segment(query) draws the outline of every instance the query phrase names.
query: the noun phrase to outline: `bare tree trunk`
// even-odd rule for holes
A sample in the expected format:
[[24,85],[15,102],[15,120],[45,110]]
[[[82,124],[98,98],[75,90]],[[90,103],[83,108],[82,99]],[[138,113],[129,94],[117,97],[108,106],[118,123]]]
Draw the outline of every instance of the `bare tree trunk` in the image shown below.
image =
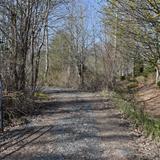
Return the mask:
[[0,132],[3,132],[3,114],[2,101],[2,83],[1,74],[0,77]]
[[20,65],[19,66],[19,73],[18,71],[19,77],[19,85],[18,90],[24,91],[25,90],[26,78],[26,62],[27,48],[25,50],[25,46],[24,49],[21,50],[21,54],[22,56],[21,61],[22,61]]
[[160,80],[160,68],[156,67],[156,83],[157,85]]
[[48,40],[48,25],[46,28],[46,49],[45,62],[45,75],[44,75],[46,79],[47,77],[49,66],[49,52],[48,45],[49,47]]
[[160,60],[157,61],[156,72],[156,83],[157,85],[159,81],[160,83]]
[[34,70],[34,60],[35,56],[34,53],[35,55],[34,50],[34,39],[32,35],[31,44],[31,82],[32,92],[34,89],[34,81],[35,77]]
[[47,77],[49,66],[49,42],[48,27],[48,20],[49,12],[50,4],[50,0],[47,0],[47,10],[46,15],[45,19],[46,17],[45,24],[45,34],[46,40],[45,38],[46,42],[46,48],[45,63],[45,75],[44,73],[45,80]]

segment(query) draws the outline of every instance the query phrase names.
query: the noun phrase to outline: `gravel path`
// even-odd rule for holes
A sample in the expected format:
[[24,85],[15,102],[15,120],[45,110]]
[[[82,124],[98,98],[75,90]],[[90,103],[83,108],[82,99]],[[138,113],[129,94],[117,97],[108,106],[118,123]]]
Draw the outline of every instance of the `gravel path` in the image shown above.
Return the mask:
[[138,138],[131,130],[130,124],[126,120],[122,119],[122,115],[115,108],[110,100],[102,98],[96,94],[90,93],[78,93],[74,92],[66,93],[53,93],[49,92],[50,96],[55,98],[54,100],[44,103],[42,108],[42,113],[30,119],[31,122],[28,125],[15,128],[3,136],[0,137],[0,160],[70,160],[134,160],[147,159],[146,157],[140,156],[140,152],[138,152],[138,147],[135,142]]

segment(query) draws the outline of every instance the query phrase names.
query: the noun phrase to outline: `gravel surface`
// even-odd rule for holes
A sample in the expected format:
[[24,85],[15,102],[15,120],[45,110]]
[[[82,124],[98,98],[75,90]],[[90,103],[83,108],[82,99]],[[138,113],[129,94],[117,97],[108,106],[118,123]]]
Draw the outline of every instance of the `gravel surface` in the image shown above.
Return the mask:
[[[51,89],[49,93],[53,99],[43,104],[42,110],[41,114],[30,118],[30,123],[24,126],[18,126],[17,128],[13,128],[5,134],[0,136],[0,160],[4,159],[5,160],[142,160],[160,160],[158,153],[148,155],[141,142],[145,140],[132,131],[132,128],[126,119],[125,121],[122,116],[109,99],[104,99],[97,94],[89,93],[68,92],[60,93],[52,93]],[[149,153],[153,153],[151,149]]]

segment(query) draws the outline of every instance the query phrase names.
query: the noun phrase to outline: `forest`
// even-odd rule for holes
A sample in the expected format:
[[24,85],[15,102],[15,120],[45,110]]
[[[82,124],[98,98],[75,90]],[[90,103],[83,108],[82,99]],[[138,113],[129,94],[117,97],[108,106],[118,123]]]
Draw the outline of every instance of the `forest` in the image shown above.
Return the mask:
[[[107,116],[119,112],[123,118],[131,123],[134,131],[139,136],[143,137],[140,141],[144,141],[145,145],[137,148],[146,148],[140,151],[141,158],[160,160],[160,146],[159,142],[160,136],[160,102],[159,98],[160,94],[160,0],[55,0],[0,0],[0,122],[0,130],[5,131],[4,127],[8,130],[17,126],[27,124],[34,119],[29,116],[41,115],[41,112],[46,113],[44,108],[46,107],[47,112],[51,112],[54,118],[62,109],[63,117],[68,113],[72,117],[72,114],[83,117],[84,123],[91,124],[85,118],[91,109],[94,114],[90,117],[95,119],[95,124],[101,120],[94,118],[99,115],[106,125],[108,119],[99,112],[103,109]],[[88,159],[80,155],[74,155],[74,157],[59,157],[59,159],[78,160]],[[116,107],[115,112],[101,107],[102,103]],[[0,135],[0,144],[5,145],[9,138],[4,142],[4,135]],[[93,106],[89,109],[84,108],[85,116],[81,112],[81,108],[85,102],[84,106]],[[11,153],[6,152],[0,159],[5,159]],[[143,150],[147,149],[152,146],[150,155]],[[74,105],[80,108],[75,111],[71,109]],[[11,159],[22,159],[16,154]],[[46,123],[52,121],[51,117],[47,117]],[[81,120],[77,118],[77,125],[81,125]],[[0,147],[0,155],[6,150]],[[59,160],[51,154],[51,159]],[[104,102],[107,98],[112,103]],[[109,144],[114,151],[116,151],[112,144]],[[103,155],[96,159],[103,160]],[[52,110],[48,110],[47,106],[51,106]],[[112,155],[109,159],[117,158]],[[60,106],[64,103],[69,106]],[[122,157],[116,156],[123,160],[124,153]],[[94,105],[94,98],[97,98]],[[62,121],[58,120],[57,125]],[[120,142],[120,137],[116,143]],[[41,124],[43,122],[36,120]],[[62,127],[65,133],[64,125]],[[87,150],[85,155],[88,156]],[[77,129],[81,130],[81,126]],[[95,154],[91,159],[94,159]],[[64,154],[68,152],[67,149]]]
[[[75,1],[71,2],[67,1],[55,1],[48,0],[44,1],[1,1],[1,21],[0,25],[1,37],[1,74],[4,84],[5,91],[23,91],[29,88],[34,92],[36,87],[46,85],[70,87],[78,87],[101,88],[107,86],[113,87],[120,77],[135,76],[139,75],[147,70],[157,70],[156,83],[159,82],[159,22],[159,1],[147,1],[143,2],[137,1],[108,1],[101,7],[100,14],[101,22],[99,31],[94,24],[91,26],[87,27],[87,12],[85,6]],[[93,22],[95,17],[91,17]]]

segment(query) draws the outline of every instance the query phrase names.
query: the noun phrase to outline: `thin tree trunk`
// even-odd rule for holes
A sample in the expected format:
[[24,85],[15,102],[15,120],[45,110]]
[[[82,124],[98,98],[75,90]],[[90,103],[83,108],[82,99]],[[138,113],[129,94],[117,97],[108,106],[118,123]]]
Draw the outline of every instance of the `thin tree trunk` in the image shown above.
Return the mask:
[[49,47],[48,40],[48,25],[46,28],[46,49],[45,62],[45,75],[44,75],[46,79],[47,77],[49,66],[49,50],[48,45]]

